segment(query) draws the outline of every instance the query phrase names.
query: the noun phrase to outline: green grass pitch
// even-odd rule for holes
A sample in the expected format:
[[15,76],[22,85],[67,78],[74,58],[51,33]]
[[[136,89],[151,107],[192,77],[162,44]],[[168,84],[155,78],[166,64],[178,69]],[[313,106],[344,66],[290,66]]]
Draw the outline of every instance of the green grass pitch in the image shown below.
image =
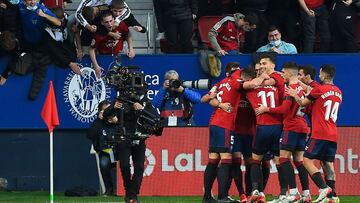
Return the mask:
[[[48,192],[0,192],[0,203],[44,203],[49,202],[48,197]],[[123,202],[123,197],[102,197],[98,196],[94,197],[67,197],[62,194],[64,193],[55,193],[55,202],[60,203],[111,203],[109,202],[115,203],[119,203]],[[201,197],[140,197],[141,203],[201,203]],[[360,196],[340,196],[340,203],[360,203]],[[271,199],[270,197],[266,199]]]

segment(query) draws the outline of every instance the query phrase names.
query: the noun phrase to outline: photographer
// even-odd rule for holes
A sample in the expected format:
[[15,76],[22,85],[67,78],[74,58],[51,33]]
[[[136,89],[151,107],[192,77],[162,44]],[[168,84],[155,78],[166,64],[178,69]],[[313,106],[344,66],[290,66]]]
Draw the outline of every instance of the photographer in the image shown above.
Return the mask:
[[[138,98],[130,97],[130,100],[126,99],[118,98],[118,102],[123,104],[122,108],[124,113],[124,126],[126,130],[126,138],[123,142],[119,142],[117,145],[118,158],[120,162],[120,166],[125,192],[125,197],[124,199],[126,203],[138,203],[138,196],[143,177],[144,170],[145,154],[146,146],[145,141],[151,132],[153,127],[149,124],[144,124],[143,120],[140,120],[144,117],[152,119],[154,116],[157,117],[157,113],[155,109],[144,94],[137,92],[137,93]],[[132,157],[132,162],[134,169],[133,175],[131,175],[130,164],[130,157]]]
[[[92,124],[88,131],[87,136],[92,142],[93,146],[99,157],[100,169],[103,181],[104,181],[105,189],[104,195],[113,195],[114,191],[111,174],[111,168],[115,168],[115,163],[113,151],[113,147],[107,142],[113,131],[117,131],[118,125],[114,124],[112,120],[115,115],[114,110],[113,112],[114,107],[111,107],[111,102],[104,100],[98,104],[98,117]],[[118,106],[119,109],[122,106]]]
[[165,80],[163,86],[155,96],[152,102],[154,106],[160,110],[160,115],[161,119],[166,121],[165,126],[189,126],[194,125],[193,118],[193,104],[200,103],[201,101],[201,95],[197,92],[191,89],[183,87],[179,78],[179,74],[174,70],[170,70],[165,73]]

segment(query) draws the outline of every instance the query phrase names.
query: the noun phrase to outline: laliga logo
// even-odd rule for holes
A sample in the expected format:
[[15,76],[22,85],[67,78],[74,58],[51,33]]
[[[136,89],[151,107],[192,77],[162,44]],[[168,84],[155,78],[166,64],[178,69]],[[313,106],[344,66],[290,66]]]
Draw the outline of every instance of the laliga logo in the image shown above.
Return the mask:
[[[144,177],[146,176],[150,176],[152,173],[154,169],[156,162],[155,156],[152,153],[150,149],[146,148],[145,155],[145,164],[144,162],[145,167],[143,175]],[[130,162],[131,168],[131,174],[134,174],[134,168],[132,158]]]
[[63,94],[65,103],[70,107],[69,112],[73,115],[75,119],[83,123],[89,123],[93,122],[96,118],[97,110],[97,105],[102,101],[110,97],[110,88],[107,88],[102,78],[97,78],[95,72],[92,68],[88,67],[81,67],[81,75],[77,75],[73,72],[70,72],[64,83]]

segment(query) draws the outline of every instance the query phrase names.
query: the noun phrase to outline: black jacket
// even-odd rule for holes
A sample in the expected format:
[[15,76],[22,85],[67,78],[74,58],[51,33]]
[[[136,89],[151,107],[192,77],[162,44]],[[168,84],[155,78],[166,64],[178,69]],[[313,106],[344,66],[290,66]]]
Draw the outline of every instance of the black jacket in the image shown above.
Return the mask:
[[159,32],[164,32],[164,22],[167,21],[176,21],[188,19],[192,19],[192,14],[193,14],[197,15],[198,11],[198,9],[197,0],[153,0],[158,26]]

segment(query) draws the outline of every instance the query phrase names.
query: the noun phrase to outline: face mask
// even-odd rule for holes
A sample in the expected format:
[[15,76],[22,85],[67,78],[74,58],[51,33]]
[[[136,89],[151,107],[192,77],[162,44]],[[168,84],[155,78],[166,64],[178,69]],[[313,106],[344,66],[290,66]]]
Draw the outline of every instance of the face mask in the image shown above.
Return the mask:
[[27,6],[26,8],[31,11],[35,11],[38,7],[37,5],[33,6]]
[[21,0],[9,0],[9,1],[12,5],[16,5],[20,3],[18,2]]
[[276,40],[274,41],[270,41],[270,43],[272,46],[276,46],[275,47],[280,45],[281,44],[281,40]]

